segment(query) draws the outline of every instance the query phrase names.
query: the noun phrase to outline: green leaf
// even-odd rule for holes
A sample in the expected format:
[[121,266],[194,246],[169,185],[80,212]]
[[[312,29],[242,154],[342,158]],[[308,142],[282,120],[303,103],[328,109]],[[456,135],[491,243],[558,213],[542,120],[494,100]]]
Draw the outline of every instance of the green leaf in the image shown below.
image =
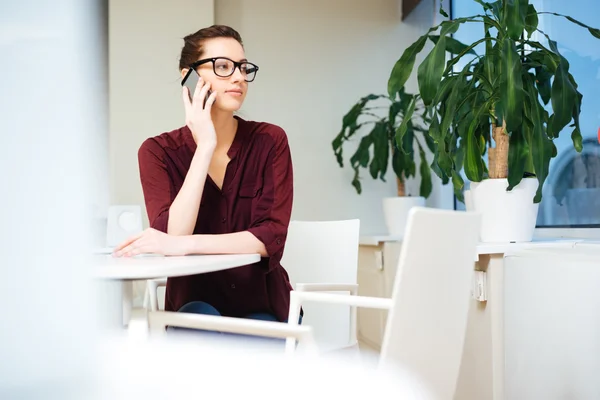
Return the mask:
[[373,157],[369,169],[370,174],[373,179],[381,178],[382,181],[385,181],[384,175],[387,172],[389,156],[389,143],[385,124],[379,121],[374,127],[369,135],[372,136],[372,141],[374,146],[373,151]]
[[362,125],[357,123],[358,119],[363,112],[366,105],[369,101],[375,100],[384,96],[380,95],[370,94],[360,99],[344,116],[342,120],[342,128],[339,134],[334,139],[332,142],[332,147],[338,163],[343,168],[343,143],[355,134]]
[[513,131],[510,136],[508,161],[509,165],[508,181],[509,185],[507,189],[509,191],[511,190],[520,183],[524,175],[525,169],[529,154],[529,147],[525,139],[525,135],[521,129]]
[[532,152],[533,162],[535,173],[539,183],[538,189],[534,198],[534,203],[539,203],[542,198],[542,193],[543,185],[548,175],[550,161],[556,149],[555,145],[547,135],[544,128],[545,117],[544,110],[537,100],[537,94],[534,89],[533,85],[528,85],[528,96],[530,105],[528,106],[526,111],[530,114],[533,125],[532,142],[530,145]]
[[418,147],[419,147],[420,161],[420,166],[419,168],[421,181],[420,184],[420,197],[428,198],[432,191],[433,185],[432,186],[431,172],[424,149],[419,142]]
[[440,14],[447,18],[449,18],[449,15],[447,13],[443,8],[442,4],[440,2],[440,7],[439,12]]
[[[554,113],[554,117],[551,129],[553,136],[557,137],[561,130],[568,125],[571,120],[573,111],[577,100],[577,91],[573,84],[569,78],[569,64],[567,60],[561,56],[561,60],[559,64],[552,84],[551,93],[552,108]],[[549,42],[551,48],[556,54],[560,54],[555,41]]]
[[465,151],[464,141],[461,137],[460,142],[460,144],[454,153],[454,158],[453,156],[455,170],[459,171],[463,169],[464,165]]
[[464,203],[464,181],[462,177],[457,171],[453,170],[452,171],[452,181],[454,189],[454,193],[458,200]]
[[496,77],[495,69],[495,61],[497,57],[493,49],[493,44],[491,40],[490,30],[491,28],[490,24],[486,23],[484,25],[485,32],[486,44],[486,54],[484,60],[484,72],[489,82],[493,82]]
[[452,76],[447,76],[441,81],[439,89],[434,99],[433,104],[445,103],[446,99],[452,92],[456,88],[453,86],[457,84],[458,76],[454,75]]
[[381,97],[381,95],[370,94],[360,99],[350,110],[343,118],[342,122],[343,124],[342,131],[346,128],[351,128],[356,125],[358,117],[360,116],[364,108],[369,101],[375,100]]
[[504,0],[506,9],[505,22],[507,28],[508,36],[514,40],[519,40],[525,27],[525,22],[528,11],[528,0]]
[[395,173],[397,177],[402,177],[410,175],[410,171],[415,168],[410,164],[414,165],[414,161],[409,157],[398,149],[394,149],[392,156],[392,166]]
[[405,154],[409,152],[404,148],[403,138],[406,133],[416,105],[416,97],[414,97],[407,110],[405,114],[402,122],[397,129],[395,138],[396,140],[396,144]]
[[414,152],[414,148],[413,144],[415,139],[415,133],[413,125],[412,120],[409,120],[407,129],[402,139],[402,148],[404,152],[412,157]]
[[498,0],[490,4],[492,9],[493,13],[499,21],[503,20],[503,16],[504,14],[502,0]]
[[559,64],[561,59],[560,55],[556,54],[538,42],[532,41],[526,41],[527,45],[540,50],[540,52],[532,52],[526,56],[528,58],[532,60],[537,61],[544,65],[550,73],[554,74]]
[[336,136],[332,142],[332,145],[336,159],[340,167],[343,167],[343,152],[342,145],[344,138],[344,132],[342,131]]
[[479,142],[479,147],[481,151],[481,156],[483,156],[485,154],[486,150],[486,141],[484,136],[482,135],[477,137],[479,137],[480,144]]
[[481,0],[473,0],[476,2],[481,5],[484,9],[485,11],[492,10],[491,4],[487,2],[485,2]]
[[350,159],[351,164],[354,168],[360,166],[366,168],[369,162],[370,156],[369,152],[369,148],[373,143],[373,135],[367,135],[362,138],[356,151]]
[[388,116],[388,118],[390,125],[394,126],[395,124],[396,119],[398,115],[403,109],[403,105],[401,101],[396,101],[398,102],[393,102],[390,106]]
[[547,105],[551,99],[551,81],[552,75],[546,68],[540,67],[535,68],[536,74],[536,86],[539,92],[541,98],[545,105]]
[[[458,18],[451,21],[444,21],[440,24],[430,28],[426,34],[422,36],[410,46],[406,49],[400,58],[395,64],[388,80],[388,93],[391,98],[395,98],[395,94],[404,86],[410,75],[414,66],[417,54],[422,51],[429,34],[436,31],[441,27],[440,37],[456,32],[461,24],[467,22],[481,22],[475,17],[466,17],[464,18]],[[458,59],[464,55],[460,54]],[[475,47],[475,43],[471,48]]]
[[582,27],[587,28],[590,33],[595,37],[599,39],[600,39],[600,29],[594,28],[582,23],[579,21],[569,16],[567,16],[562,14],[551,12],[540,12],[540,14],[549,14],[565,18],[574,23]]
[[352,186],[355,187],[356,190],[359,195],[362,193],[362,189],[361,184],[359,180],[359,171],[357,167],[353,169],[356,171],[352,181]]
[[440,84],[445,65],[446,36],[442,36],[432,50],[418,68],[418,81],[421,98],[426,106],[430,105],[436,94]]
[[475,134],[478,123],[477,118],[474,118],[470,125],[469,130],[466,136],[465,162],[464,167],[465,173],[468,179],[473,182],[478,182],[482,180],[483,176],[483,161],[481,157],[481,151],[479,147],[479,138]]
[[440,152],[435,152],[434,155],[434,159],[431,164],[430,167],[442,181],[443,186],[449,182],[449,177],[442,170],[439,165],[439,158]]
[[453,168],[453,162],[452,157],[449,151],[449,147],[447,142],[443,140],[443,142],[439,144],[437,153],[438,157],[437,159],[437,163],[446,176],[451,177],[451,172]]
[[[430,135],[431,134],[425,134],[424,137],[426,144],[426,145],[431,152],[434,153],[435,153],[437,147],[433,139]],[[437,122],[437,118],[436,116],[436,120]],[[432,122],[431,126],[433,124]]]
[[440,142],[442,138],[440,130],[440,126],[438,117],[439,116],[435,115],[432,117],[432,121],[429,127],[429,131],[428,136],[431,137],[434,143],[438,143]]
[[525,29],[528,33],[528,37],[532,37],[531,36],[537,29],[539,22],[538,15],[534,5],[530,4],[528,5],[527,14],[525,20]]
[[[467,52],[474,48],[481,43],[496,40],[490,37],[485,37],[473,43],[455,57],[448,61],[443,75],[449,74],[453,69],[453,68]],[[471,61],[468,65],[476,61],[477,59]]]
[[461,24],[467,20],[466,18],[461,18],[459,19],[444,21],[440,24],[441,28],[440,32],[440,36],[444,36],[451,35],[457,32],[459,28],[460,24]]
[[440,140],[444,140],[449,131],[452,122],[456,116],[457,107],[462,95],[465,96],[465,92],[468,87],[468,83],[465,75],[468,73],[468,65],[466,65],[458,76],[445,79],[452,79],[451,83],[453,83],[450,87],[450,94],[447,101],[443,105],[443,112],[439,112],[442,118],[439,130],[440,136]]
[[416,55],[421,52],[427,40],[427,34],[420,37],[419,39],[406,49],[400,58],[395,64],[392,70],[388,83],[388,93],[391,98],[395,98],[396,94],[403,88],[411,73],[416,59]]
[[583,142],[582,135],[580,129],[581,128],[576,127],[575,128],[572,133],[571,137],[573,142],[573,144],[577,152],[581,153],[582,149],[583,149],[583,145],[582,140]]
[[[467,53],[465,54],[478,55],[473,49],[469,49],[468,46],[457,40],[452,37],[447,36],[446,39],[446,51],[454,54],[458,54],[464,51]],[[429,38],[435,45],[439,40],[440,36],[436,35],[430,35]]]
[[[533,163],[533,157],[531,148],[533,141],[533,136],[534,126],[532,118],[532,103],[540,104],[538,102],[533,76],[527,75],[524,80],[525,89],[523,125],[522,130],[525,141],[528,146],[528,152],[525,164],[525,172],[534,173],[535,169]],[[532,99],[530,93],[534,94],[535,98]],[[510,153],[509,155],[509,169],[510,167]]]
[[[577,152],[581,152],[583,148],[581,133],[580,118],[581,104],[583,96],[578,90],[573,110],[573,117],[575,129],[572,133],[571,137],[572,137],[573,144]],[[569,72],[569,79],[575,88],[577,89],[577,85],[575,81],[573,76]]]
[[502,55],[502,65],[500,83],[500,97],[502,105],[501,109],[504,113],[504,118],[506,121],[507,131],[511,132],[519,128],[522,122],[523,85],[522,80],[522,64],[514,43],[510,38],[506,37],[503,42]]

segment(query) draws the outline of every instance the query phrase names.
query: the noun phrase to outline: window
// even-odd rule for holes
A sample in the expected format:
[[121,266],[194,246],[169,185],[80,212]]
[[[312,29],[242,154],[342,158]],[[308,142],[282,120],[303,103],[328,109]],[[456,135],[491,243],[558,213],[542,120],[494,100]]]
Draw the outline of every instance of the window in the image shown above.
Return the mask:
[[[578,89],[583,95],[581,115],[581,124],[584,143],[583,150],[580,154],[574,150],[569,132],[562,132],[560,138],[555,141],[559,154],[551,161],[549,175],[544,186],[543,199],[540,205],[537,223],[537,227],[600,227],[600,147],[598,135],[600,124],[600,40],[591,36],[587,30],[572,23],[563,18],[550,15],[540,15],[539,27],[557,42],[560,50],[570,63],[570,70],[579,85]],[[600,9],[597,5],[597,0],[579,0],[575,1],[553,0],[529,0],[540,11],[550,11],[570,16],[586,24],[597,28],[600,24]],[[451,6],[452,18],[476,15],[481,13],[481,6],[473,0],[453,0]],[[454,37],[464,43],[470,44],[482,35],[482,27],[477,24],[463,24]],[[464,204],[455,199],[456,209],[464,209]],[[477,47],[478,53],[482,53],[483,47]],[[463,175],[467,188],[468,182]]]

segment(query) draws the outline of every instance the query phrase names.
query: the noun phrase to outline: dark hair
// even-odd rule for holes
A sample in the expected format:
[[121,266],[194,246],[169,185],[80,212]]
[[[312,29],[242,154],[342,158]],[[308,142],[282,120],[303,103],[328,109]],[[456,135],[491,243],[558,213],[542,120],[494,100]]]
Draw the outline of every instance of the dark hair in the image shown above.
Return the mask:
[[205,28],[184,37],[184,45],[182,49],[179,64],[179,69],[181,70],[188,67],[193,63],[200,59],[204,51],[203,44],[205,40],[216,38],[230,38],[234,39],[243,46],[242,38],[236,30],[228,26],[222,25],[212,25],[212,26]]

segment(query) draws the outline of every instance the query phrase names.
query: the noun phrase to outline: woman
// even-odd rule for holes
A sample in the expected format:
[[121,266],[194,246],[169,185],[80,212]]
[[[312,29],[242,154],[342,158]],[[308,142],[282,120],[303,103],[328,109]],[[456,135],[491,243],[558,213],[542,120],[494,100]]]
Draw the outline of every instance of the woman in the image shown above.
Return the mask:
[[241,37],[234,29],[226,26],[212,26],[185,37],[179,65],[181,76],[185,76],[189,68],[195,68],[200,77],[192,98],[187,88],[183,88],[186,123],[184,127],[147,139],[140,148],[138,155],[141,181],[151,228],[119,245],[115,251],[117,257],[128,257],[143,253],[174,255],[225,253],[259,253],[262,257],[259,263],[234,269],[193,276],[168,279],[165,304],[166,310],[278,321],[287,321],[290,286],[288,275],[280,263],[285,243],[292,205],[293,181],[291,157],[285,132],[279,127],[268,123],[248,121],[233,115],[241,107],[247,92],[249,82],[253,81],[258,67],[246,60]]

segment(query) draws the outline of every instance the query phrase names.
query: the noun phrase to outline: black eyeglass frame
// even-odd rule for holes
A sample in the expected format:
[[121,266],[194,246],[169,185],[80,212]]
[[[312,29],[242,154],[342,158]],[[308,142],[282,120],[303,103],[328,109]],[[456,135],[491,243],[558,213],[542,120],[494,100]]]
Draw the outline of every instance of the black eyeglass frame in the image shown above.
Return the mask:
[[[229,58],[225,57],[214,57],[212,58],[202,59],[197,61],[193,63],[188,67],[191,69],[195,69],[199,66],[207,63],[212,61],[213,71],[217,76],[225,78],[229,77],[235,73],[236,67],[244,76],[244,72],[242,72],[241,67],[244,64],[252,66],[255,70],[252,80],[243,79],[247,82],[252,82],[256,77],[256,75],[259,69],[257,65],[250,62],[246,61],[237,62]],[[217,73],[215,67],[215,61],[219,59],[224,59],[229,61],[233,63],[234,67],[229,75],[224,76]],[[248,76],[248,74],[245,75]]]

